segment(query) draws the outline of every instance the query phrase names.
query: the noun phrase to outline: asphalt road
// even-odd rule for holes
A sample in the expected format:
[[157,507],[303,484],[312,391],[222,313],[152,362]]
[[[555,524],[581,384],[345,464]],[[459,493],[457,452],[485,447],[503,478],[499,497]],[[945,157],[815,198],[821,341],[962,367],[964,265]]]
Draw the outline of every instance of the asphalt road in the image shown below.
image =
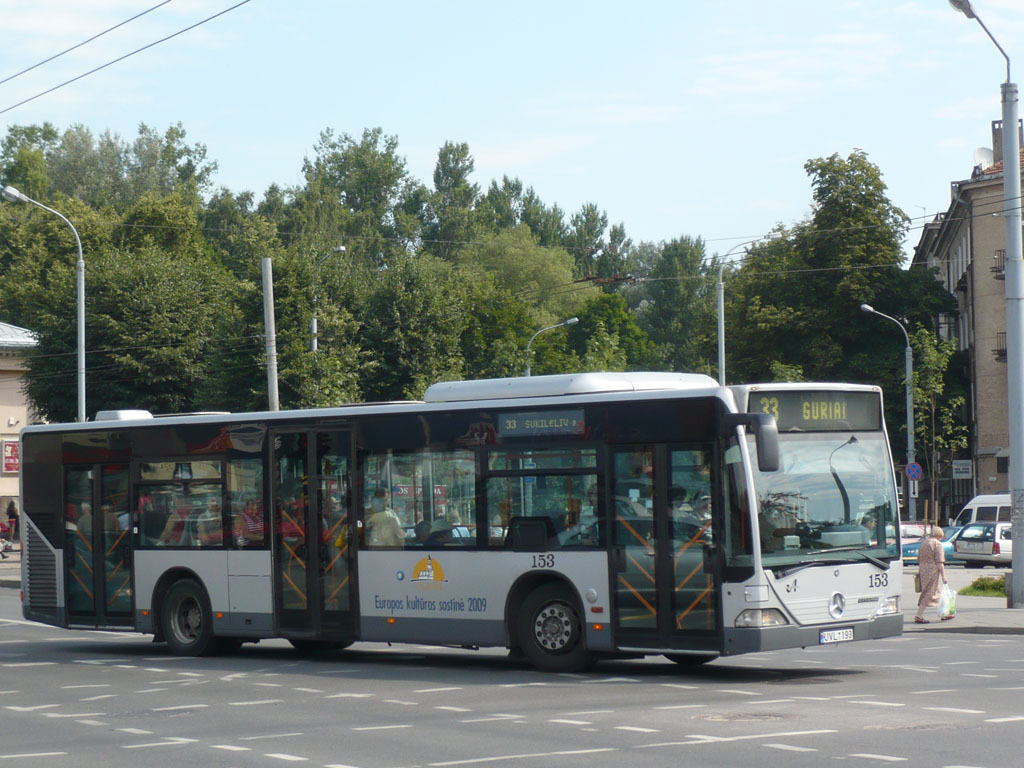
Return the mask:
[[279,766],[285,764],[355,768],[397,768],[463,766],[615,766],[822,766],[837,760],[854,765],[971,766],[997,768],[1019,765],[1024,746],[1024,650],[1020,636],[914,632],[890,640],[752,655],[719,661],[690,672],[660,658],[606,663],[582,675],[548,675],[525,668],[501,653],[360,644],[346,652],[315,658],[301,658],[282,640],[251,645],[232,657],[178,659],[140,635],[58,630],[22,621],[15,590],[0,590],[0,764],[43,766]]

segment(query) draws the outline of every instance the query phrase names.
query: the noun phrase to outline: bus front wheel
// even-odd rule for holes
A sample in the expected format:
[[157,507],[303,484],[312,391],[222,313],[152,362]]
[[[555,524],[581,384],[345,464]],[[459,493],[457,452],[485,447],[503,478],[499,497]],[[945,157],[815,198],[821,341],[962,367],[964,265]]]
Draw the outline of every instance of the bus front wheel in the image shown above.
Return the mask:
[[212,612],[205,592],[198,583],[190,579],[185,579],[175,583],[168,591],[163,601],[162,620],[163,635],[172,653],[179,656],[200,656],[211,652],[215,646],[212,631]]
[[518,623],[519,646],[529,662],[539,670],[555,672],[574,672],[586,668],[592,660],[583,638],[583,626],[575,600],[567,588],[556,584],[550,584],[539,588],[529,594],[523,604]]

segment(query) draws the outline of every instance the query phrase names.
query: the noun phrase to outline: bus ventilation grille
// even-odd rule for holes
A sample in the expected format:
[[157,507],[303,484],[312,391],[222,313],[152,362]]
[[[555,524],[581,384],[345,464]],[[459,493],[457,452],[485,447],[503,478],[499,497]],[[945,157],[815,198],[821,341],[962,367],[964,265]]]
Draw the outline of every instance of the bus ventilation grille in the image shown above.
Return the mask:
[[29,526],[23,526],[23,555],[26,559],[24,573],[31,575],[23,582],[24,599],[27,606],[34,609],[54,609],[57,605],[57,586],[56,557],[39,535]]

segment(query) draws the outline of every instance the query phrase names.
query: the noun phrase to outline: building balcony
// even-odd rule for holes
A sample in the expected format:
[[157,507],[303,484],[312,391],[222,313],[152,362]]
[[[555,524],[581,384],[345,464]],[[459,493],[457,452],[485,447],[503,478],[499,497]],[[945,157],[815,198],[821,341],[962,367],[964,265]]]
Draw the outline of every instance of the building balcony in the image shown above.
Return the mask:
[[994,264],[989,268],[997,280],[1005,280],[1005,267],[1006,253],[1005,249],[998,249],[993,254]]
[[992,351],[997,361],[1005,362],[1007,358],[1007,353],[1006,332],[998,332],[996,335],[996,348]]

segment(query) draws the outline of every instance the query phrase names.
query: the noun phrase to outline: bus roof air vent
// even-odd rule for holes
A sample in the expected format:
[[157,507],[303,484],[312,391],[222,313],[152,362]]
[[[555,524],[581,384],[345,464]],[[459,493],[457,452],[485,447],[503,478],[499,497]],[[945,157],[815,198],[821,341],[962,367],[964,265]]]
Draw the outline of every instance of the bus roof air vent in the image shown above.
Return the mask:
[[429,387],[424,396],[424,402],[431,403],[518,398],[664,390],[677,390],[716,387],[718,382],[707,375],[659,372],[594,372],[584,373],[462,381],[440,382]]
[[137,409],[120,409],[118,410],[108,410],[98,411],[95,417],[95,421],[119,421],[145,419],[153,419],[153,414],[147,410]]

